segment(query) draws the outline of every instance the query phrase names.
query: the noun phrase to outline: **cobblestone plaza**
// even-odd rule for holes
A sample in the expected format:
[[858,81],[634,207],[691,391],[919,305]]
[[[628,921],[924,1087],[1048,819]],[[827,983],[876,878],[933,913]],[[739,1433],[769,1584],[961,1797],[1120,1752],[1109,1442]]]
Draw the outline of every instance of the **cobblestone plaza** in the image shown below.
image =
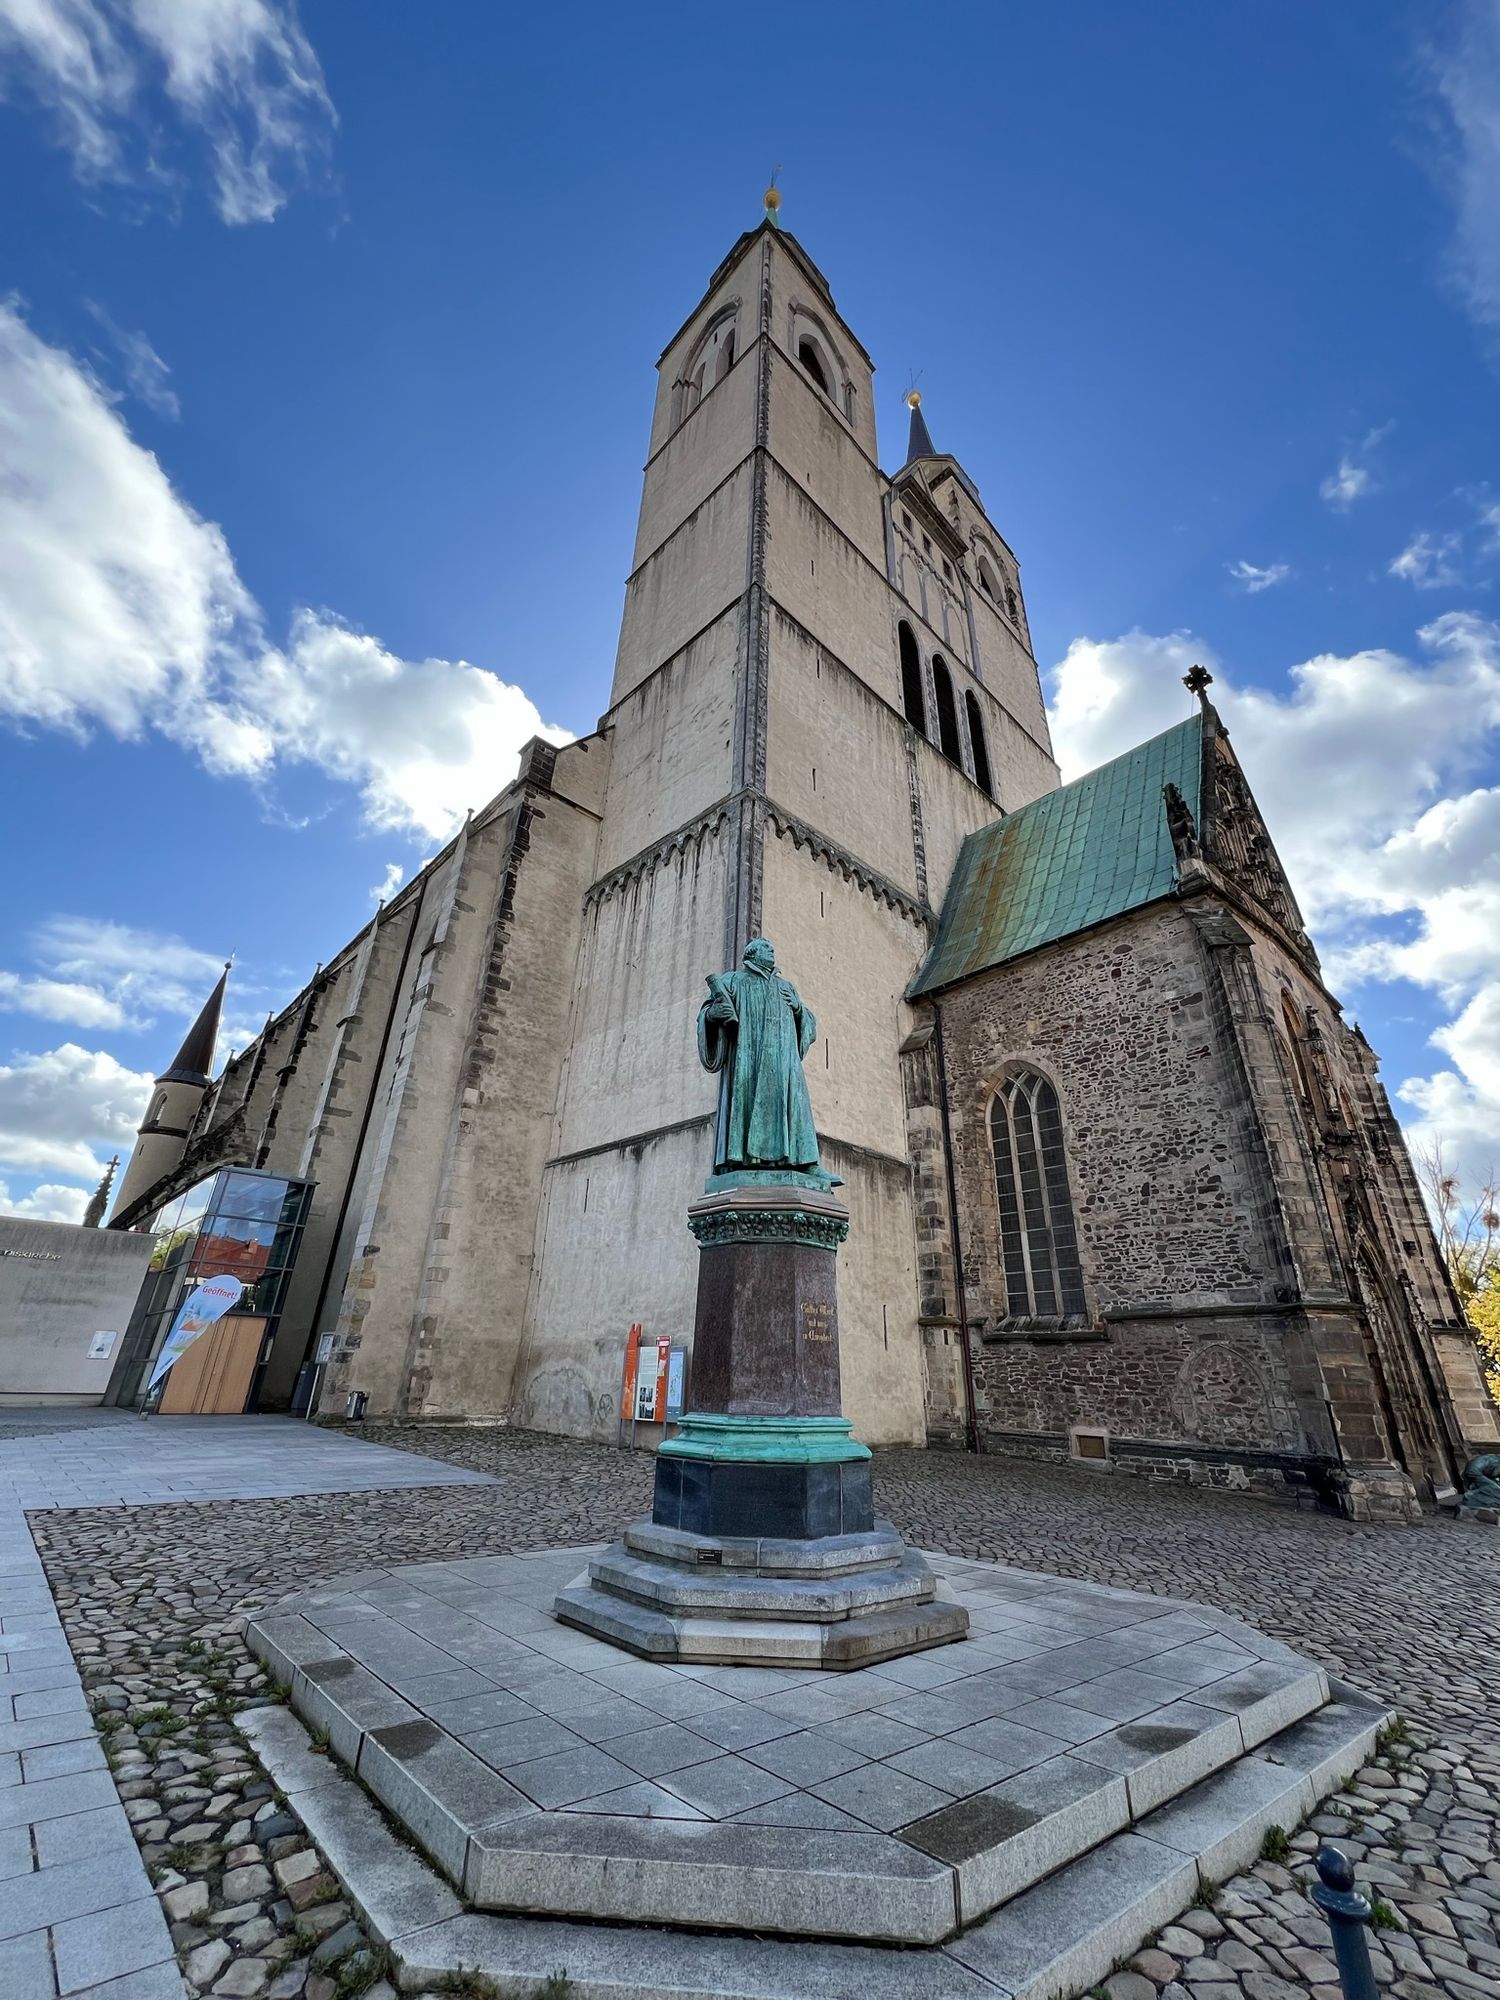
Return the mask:
[[[646,1505],[650,1462],[588,1445],[501,1430],[372,1428],[356,1439],[271,1420],[219,1423],[59,1411],[5,1415],[0,1444],[6,1515],[0,1861],[8,1878],[0,1989],[17,2000],[63,1993],[146,2000],[179,1991],[316,2000],[388,1994],[387,1966],[319,1850],[234,1723],[239,1709],[263,1706],[270,1690],[242,1635],[248,1615],[353,1568],[596,1544]],[[1379,1916],[1374,1958],[1381,1987],[1408,2000],[1476,2000],[1500,1987],[1500,1723],[1493,1678],[1500,1627],[1500,1539],[1486,1527],[1434,1519],[1406,1530],[1365,1526],[1237,1498],[995,1458],[889,1451],[875,1465],[881,1509],[916,1546],[1206,1604],[1238,1617],[1399,1711],[1396,1736],[1310,1823],[1194,1907],[1106,1980],[1112,2000],[1271,2000],[1336,1994],[1326,1926],[1305,1895],[1318,1835],[1333,1835],[1353,1855]]]

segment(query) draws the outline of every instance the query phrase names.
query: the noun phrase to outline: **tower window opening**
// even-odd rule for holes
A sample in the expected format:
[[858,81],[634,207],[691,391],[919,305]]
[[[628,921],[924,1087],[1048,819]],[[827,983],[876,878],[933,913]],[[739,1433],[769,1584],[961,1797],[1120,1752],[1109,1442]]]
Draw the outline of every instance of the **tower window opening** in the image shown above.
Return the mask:
[[1013,587],[1007,584],[1005,590],[1006,610],[1013,624],[1019,624],[1019,606],[1016,592]]
[[1001,601],[1001,588],[993,566],[988,556],[981,552],[978,558],[978,573],[981,586],[997,607]]
[[1006,1079],[991,1104],[990,1121],[999,1208],[1002,1259],[1008,1313],[1022,1317],[1082,1316],[1086,1310],[1058,1100],[1051,1082],[1033,1070],[1020,1070]]
[[927,732],[926,712],[920,656],[914,635],[909,625],[902,621],[898,627],[903,706],[906,718],[924,737]]
[[983,791],[993,799],[994,790],[982,716],[977,698],[972,690],[965,690],[965,703],[973,761],[975,780]]
[[909,513],[903,510],[902,517],[903,524],[905,528],[909,533],[913,531],[913,523],[912,518]]
[[726,375],[733,363],[735,356],[735,330],[731,327],[720,348],[715,380],[720,380]]
[[827,396],[831,393],[826,373],[815,346],[810,339],[804,338],[798,345],[798,360],[820,390]]
[[932,665],[938,724],[938,745],[943,755],[956,765],[961,766],[960,737],[955,696],[951,675],[947,665],[940,655],[934,655]]

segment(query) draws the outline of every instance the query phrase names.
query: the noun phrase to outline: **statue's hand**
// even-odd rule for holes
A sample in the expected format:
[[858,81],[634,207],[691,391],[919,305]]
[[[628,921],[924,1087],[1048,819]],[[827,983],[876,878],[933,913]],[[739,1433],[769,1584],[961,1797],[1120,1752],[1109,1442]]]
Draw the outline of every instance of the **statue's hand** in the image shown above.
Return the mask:
[[707,1004],[706,1017],[709,1021],[720,1024],[734,1024],[738,1018],[733,1003],[727,995],[717,994]]

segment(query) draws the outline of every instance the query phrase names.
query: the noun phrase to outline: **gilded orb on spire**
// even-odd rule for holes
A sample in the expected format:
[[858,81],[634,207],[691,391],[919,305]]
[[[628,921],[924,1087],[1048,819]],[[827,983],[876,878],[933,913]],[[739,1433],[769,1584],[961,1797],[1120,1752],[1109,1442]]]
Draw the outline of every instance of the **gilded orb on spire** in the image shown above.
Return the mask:
[[774,226],[779,226],[778,216],[782,198],[776,183],[781,168],[779,162],[772,174],[763,198],[766,219]]

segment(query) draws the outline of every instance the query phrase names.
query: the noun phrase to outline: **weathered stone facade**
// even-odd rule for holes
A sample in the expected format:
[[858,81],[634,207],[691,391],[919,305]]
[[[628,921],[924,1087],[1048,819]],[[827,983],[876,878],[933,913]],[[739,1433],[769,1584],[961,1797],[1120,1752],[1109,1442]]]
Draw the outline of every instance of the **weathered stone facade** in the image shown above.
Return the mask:
[[[840,1268],[845,1410],[872,1444],[984,1433],[1059,1453],[1080,1424],[1108,1430],[1110,1458],[1225,1479],[1284,1480],[1344,1454],[1401,1482],[1395,1450],[1437,1479],[1452,1453],[1451,1393],[1421,1379],[1410,1327],[1448,1325],[1451,1310],[1372,1057],[1338,1024],[1231,757],[1214,766],[1216,862],[1205,864],[1189,806],[1155,791],[1149,813],[1183,845],[1171,896],[913,1000],[966,840],[1060,794],[1015,559],[957,461],[937,452],[915,412],[907,463],[889,477],[877,465],[871,363],[800,245],[768,225],[741,238],[664,354],[610,703],[595,733],[564,748],[529,744],[519,774],[206,1089],[185,1137],[138,1152],[114,1226],[143,1222],[175,1189],[232,1160],[312,1179],[317,1187],[263,1402],[284,1407],[314,1336],[337,1335],[327,1394],[366,1391],[372,1415],[503,1418],[577,1435],[613,1436],[627,1327],[691,1339],[697,1255],[684,1218],[709,1162],[716,1087],[696,1062],[693,1025],[705,973],[736,962],[748,937],[764,931],[821,1024],[805,1068],[825,1162],[841,1175],[852,1227]],[[1023,1059],[1052,1076],[1061,1102],[1089,1312],[1046,1330],[1006,1325],[986,1107],[1001,1069]],[[1347,1144],[1296,1099],[1271,1023],[1282,981],[1301,1013],[1307,1064],[1359,1109]],[[1449,1370],[1468,1396],[1461,1348]]]

